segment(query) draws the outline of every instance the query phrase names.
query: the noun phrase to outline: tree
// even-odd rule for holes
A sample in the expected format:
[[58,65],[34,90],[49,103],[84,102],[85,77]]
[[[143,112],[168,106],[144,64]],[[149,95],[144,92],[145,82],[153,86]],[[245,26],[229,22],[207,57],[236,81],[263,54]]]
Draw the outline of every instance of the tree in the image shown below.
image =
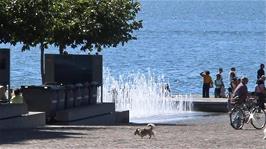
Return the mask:
[[44,77],[43,66],[43,61],[44,49],[48,48],[48,45],[54,45],[59,47],[59,53],[62,54],[66,47],[70,46],[73,48],[80,46],[82,51],[90,51],[95,50],[100,51],[106,47],[115,47],[121,43],[122,45],[132,39],[137,39],[133,35],[133,31],[142,28],[142,21],[136,19],[136,15],[140,10],[140,3],[133,0],[2,0],[0,3],[0,43],[10,43],[14,45],[21,43],[23,44],[22,51],[27,50],[40,44],[41,54],[41,68],[42,78]]

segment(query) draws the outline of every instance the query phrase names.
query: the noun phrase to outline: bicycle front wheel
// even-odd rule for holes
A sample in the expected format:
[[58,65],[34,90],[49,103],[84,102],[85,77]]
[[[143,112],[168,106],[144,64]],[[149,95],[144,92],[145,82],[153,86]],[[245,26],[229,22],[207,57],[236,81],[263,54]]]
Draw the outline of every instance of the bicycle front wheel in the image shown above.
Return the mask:
[[252,112],[253,117],[252,115],[251,120],[251,124],[252,124],[254,128],[258,129],[262,129],[265,125],[266,121],[266,115],[265,111],[260,108],[261,107],[256,107]]
[[244,112],[240,109],[240,108],[236,107],[232,109],[229,116],[230,116],[230,122],[231,126],[235,129],[241,129],[243,127],[245,118]]

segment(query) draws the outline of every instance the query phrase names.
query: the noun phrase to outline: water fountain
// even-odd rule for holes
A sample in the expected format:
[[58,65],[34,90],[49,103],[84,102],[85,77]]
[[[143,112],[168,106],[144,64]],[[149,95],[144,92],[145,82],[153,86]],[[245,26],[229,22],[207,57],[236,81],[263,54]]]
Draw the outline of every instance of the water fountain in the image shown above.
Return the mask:
[[154,121],[169,121],[172,119],[178,119],[187,117],[187,115],[191,115],[192,111],[192,100],[191,95],[171,95],[166,86],[171,84],[165,80],[164,76],[157,76],[149,71],[145,74],[139,72],[121,75],[116,79],[112,75],[109,69],[104,68],[103,79],[104,77],[103,94],[103,102],[115,102],[116,111],[130,110],[130,122],[143,122],[143,120]]

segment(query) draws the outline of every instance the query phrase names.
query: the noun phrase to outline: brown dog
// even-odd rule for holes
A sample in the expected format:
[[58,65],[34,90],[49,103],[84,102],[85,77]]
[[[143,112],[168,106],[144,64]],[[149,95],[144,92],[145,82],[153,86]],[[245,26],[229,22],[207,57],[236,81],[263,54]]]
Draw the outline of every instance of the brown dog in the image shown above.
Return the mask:
[[152,136],[156,137],[155,136],[155,135],[153,131],[153,130],[155,126],[154,124],[148,124],[147,126],[150,128],[145,128],[143,129],[137,128],[134,133],[134,135],[138,135],[142,137],[140,138],[142,138],[147,135],[149,135],[149,140],[151,137]]

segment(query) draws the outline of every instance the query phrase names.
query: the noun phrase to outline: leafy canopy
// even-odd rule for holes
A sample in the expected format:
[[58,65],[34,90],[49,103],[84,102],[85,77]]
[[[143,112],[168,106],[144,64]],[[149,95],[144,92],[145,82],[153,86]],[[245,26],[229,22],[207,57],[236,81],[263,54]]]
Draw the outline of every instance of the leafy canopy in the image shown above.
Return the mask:
[[96,49],[97,51],[101,51],[105,47],[115,47],[120,43],[123,45],[130,40],[136,39],[133,34],[133,30],[139,30],[142,26],[142,21],[137,19],[137,14],[140,10],[140,3],[133,0],[0,0],[0,43],[10,43],[15,45],[19,42],[23,44],[23,50],[36,46],[38,44],[42,44],[46,49],[49,44],[57,45],[61,51],[68,46],[75,47],[80,46],[83,51]]

